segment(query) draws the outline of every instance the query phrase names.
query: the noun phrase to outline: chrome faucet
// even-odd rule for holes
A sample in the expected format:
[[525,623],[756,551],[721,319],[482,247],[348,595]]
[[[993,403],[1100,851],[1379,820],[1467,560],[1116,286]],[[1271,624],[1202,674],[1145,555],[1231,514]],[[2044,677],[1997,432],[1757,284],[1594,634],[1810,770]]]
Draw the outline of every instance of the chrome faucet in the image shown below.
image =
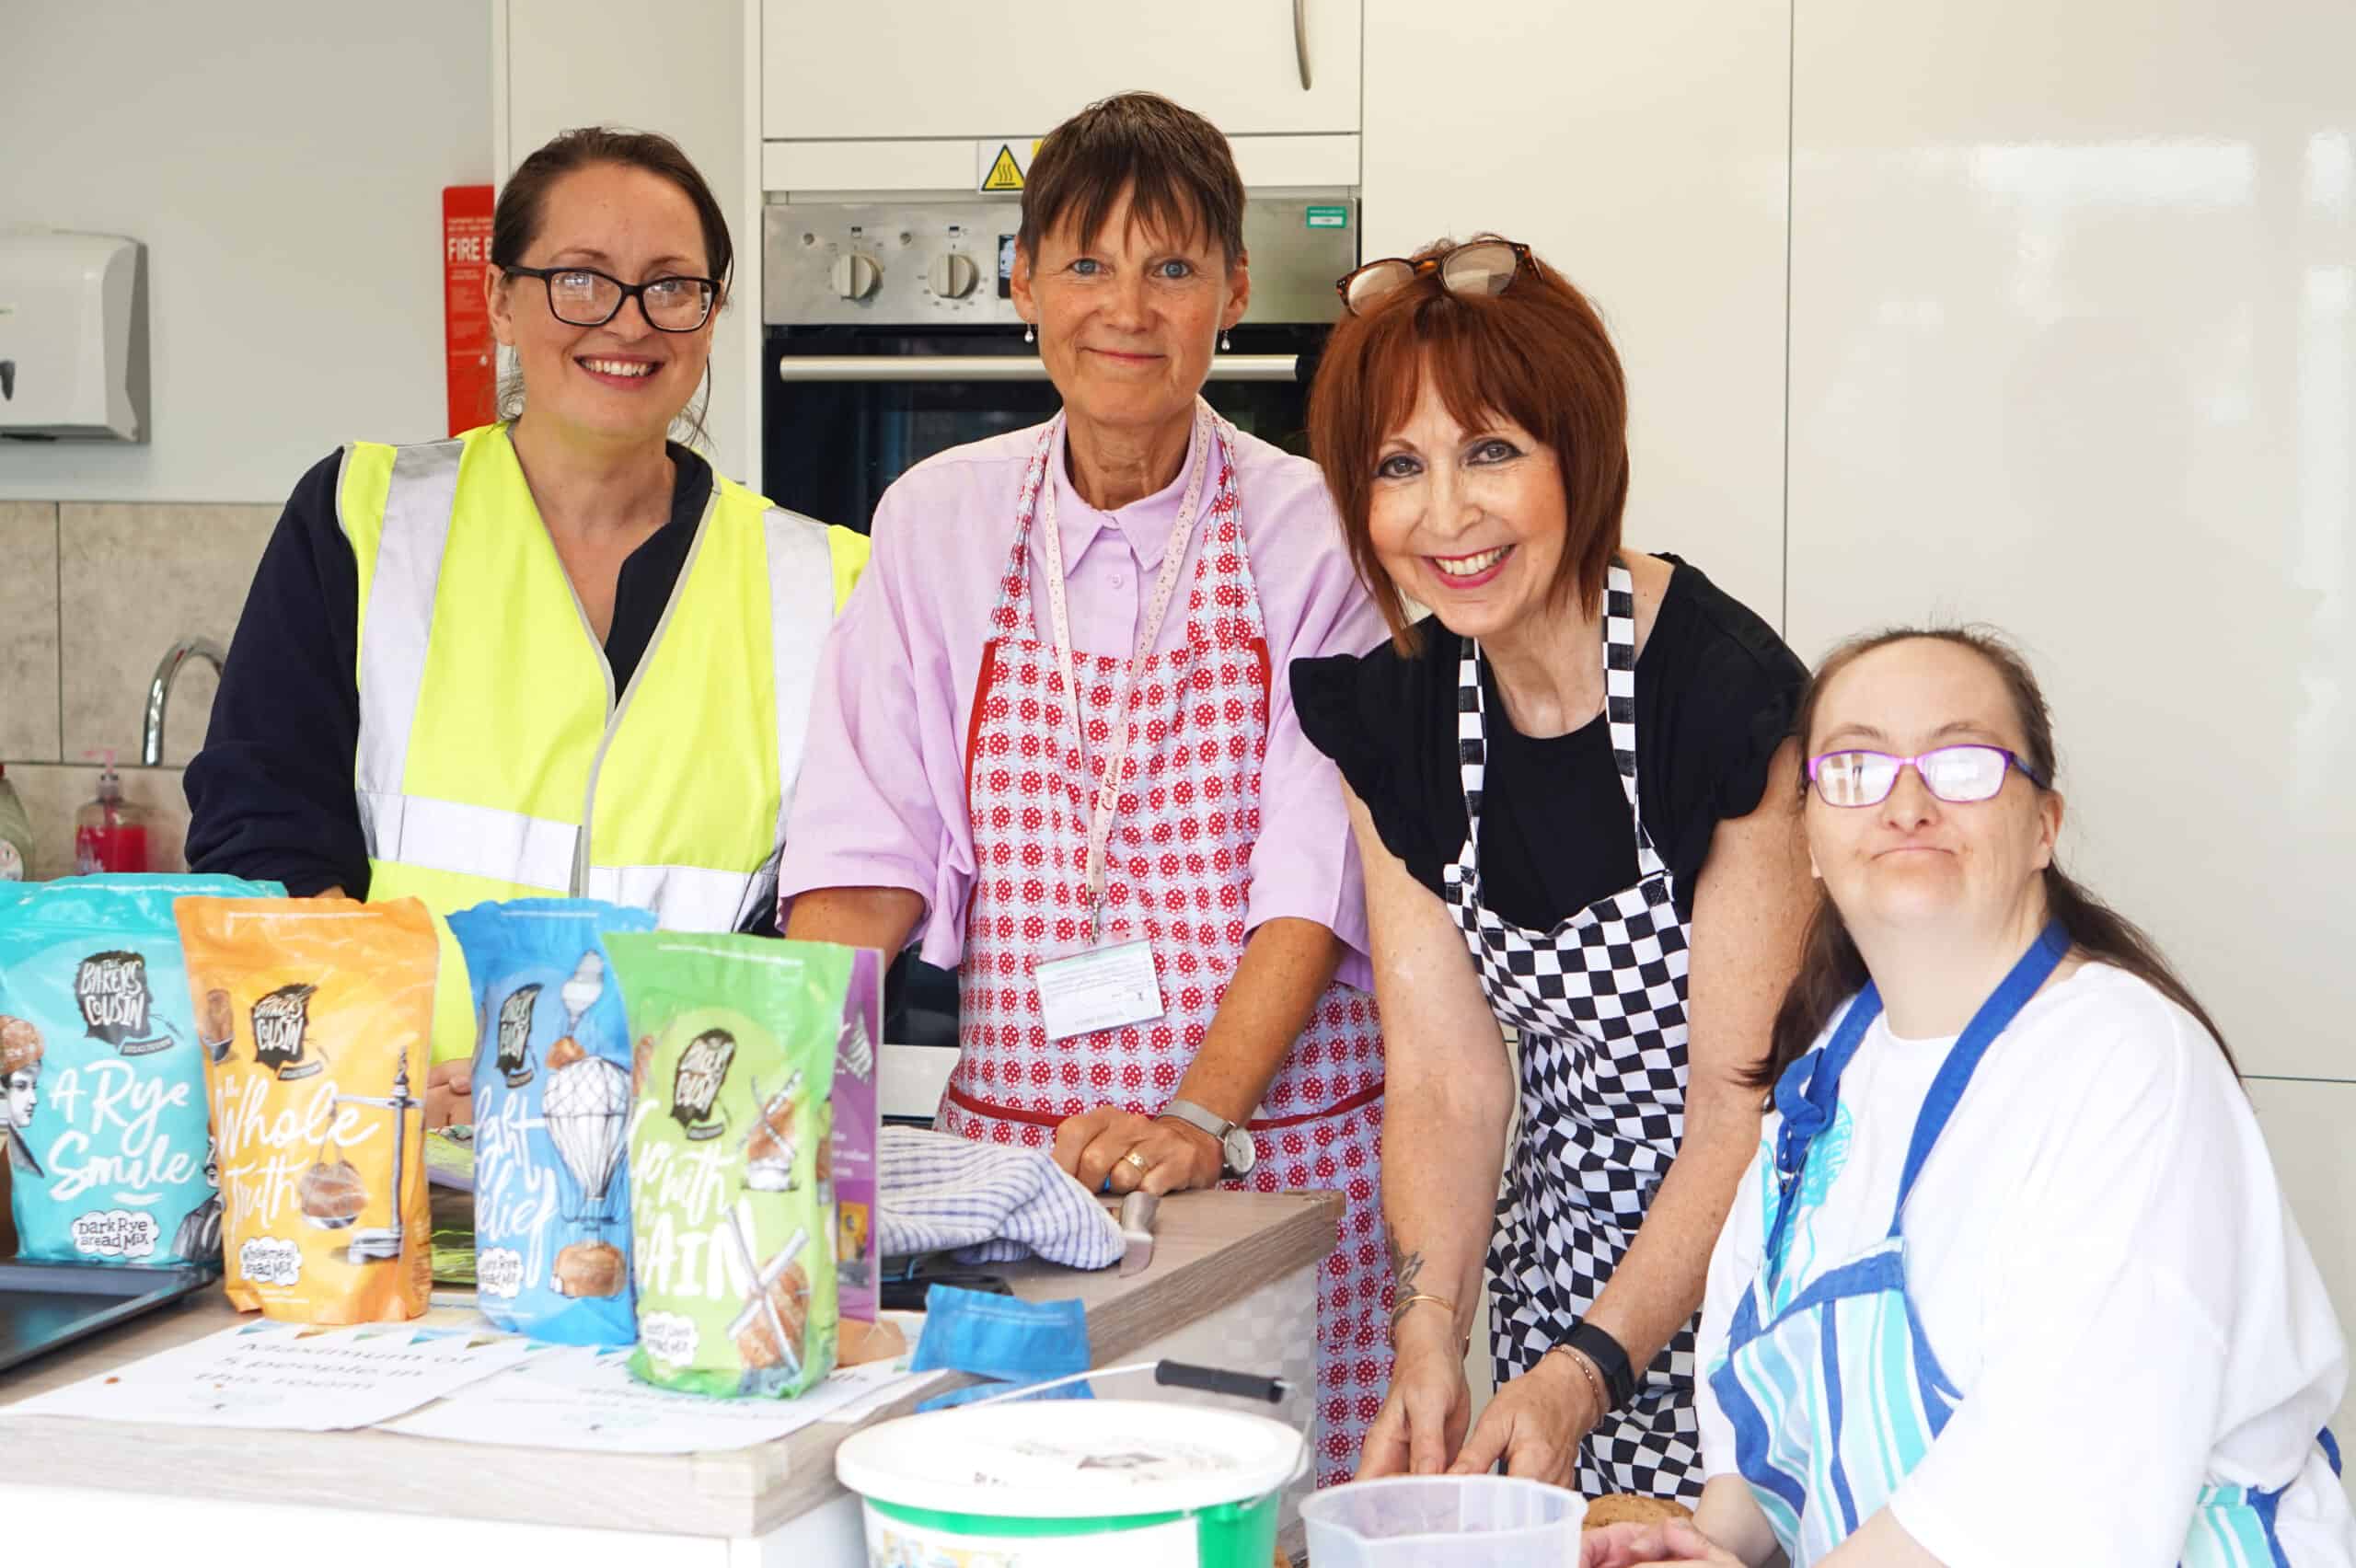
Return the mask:
[[141,758],[143,766],[157,766],[161,764],[167,708],[170,687],[184,664],[192,657],[209,661],[219,674],[225,656],[217,644],[204,638],[184,637],[173,643],[156,668],[146,697]]

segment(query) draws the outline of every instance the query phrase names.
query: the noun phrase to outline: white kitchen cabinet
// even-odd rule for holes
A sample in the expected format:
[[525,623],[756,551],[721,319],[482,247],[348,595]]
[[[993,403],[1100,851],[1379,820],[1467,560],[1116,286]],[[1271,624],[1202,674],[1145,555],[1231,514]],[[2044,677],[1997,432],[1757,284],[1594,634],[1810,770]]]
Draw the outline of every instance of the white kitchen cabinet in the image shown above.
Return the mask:
[[[2356,1144],[2348,1134],[2356,1122],[2356,1082],[2252,1078],[2247,1085],[2277,1171],[2301,1230],[2323,1276],[2346,1333],[2356,1322]],[[2356,1453],[2356,1388],[2329,1424],[2345,1454]],[[2356,1497],[2356,1473],[2343,1473],[2343,1480]]]
[[1679,552],[1773,625],[1782,622],[1785,214],[1789,0],[1738,5],[1615,5],[1595,0],[1463,6],[1418,0],[1366,0],[1366,112],[1362,141],[1362,248],[1367,258],[1406,253],[1437,237],[1492,231],[1529,244],[1595,299],[1609,325],[1629,380],[1632,479],[1624,528],[1632,548]]
[[740,479],[749,475],[757,444],[758,409],[745,400],[759,342],[759,231],[757,198],[747,195],[757,156],[745,131],[745,0],[705,0],[657,12],[618,0],[496,0],[493,8],[494,172],[501,182],[525,156],[563,130],[591,124],[661,132],[677,141],[711,187],[728,216],[736,252],[735,282],[740,296],[714,325],[710,400],[705,421],[718,471]]
[[819,5],[810,0],[763,0],[762,136],[768,140],[1038,136],[1091,101],[1130,89],[1154,89],[1203,114],[1229,133],[1356,133],[1360,121],[1360,0],[1195,0],[1184,5],[1105,4],[1103,0],[1033,0],[1021,6],[987,6],[951,0],[896,0],[879,6]]
[[1805,658],[1861,628],[1928,619],[1996,622],[2027,648],[2052,700],[2062,759],[2064,861],[2159,939],[2256,1074],[2355,1078],[2356,966],[2347,960],[2356,870],[2356,112],[2344,63],[2356,54],[2356,8],[2279,0],[1993,0],[1966,7],[1800,0],[1795,33],[1790,403],[1789,639]]

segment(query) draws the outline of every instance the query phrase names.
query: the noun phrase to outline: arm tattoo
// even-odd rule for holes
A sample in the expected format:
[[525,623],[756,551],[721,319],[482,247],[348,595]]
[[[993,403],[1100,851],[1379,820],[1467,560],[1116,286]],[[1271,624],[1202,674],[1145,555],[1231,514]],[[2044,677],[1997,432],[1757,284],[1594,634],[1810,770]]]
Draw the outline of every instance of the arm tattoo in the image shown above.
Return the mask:
[[1416,1289],[1416,1282],[1425,1262],[1420,1251],[1409,1253],[1403,1251],[1396,1236],[1386,1229],[1386,1245],[1394,1279],[1392,1323],[1394,1332]]

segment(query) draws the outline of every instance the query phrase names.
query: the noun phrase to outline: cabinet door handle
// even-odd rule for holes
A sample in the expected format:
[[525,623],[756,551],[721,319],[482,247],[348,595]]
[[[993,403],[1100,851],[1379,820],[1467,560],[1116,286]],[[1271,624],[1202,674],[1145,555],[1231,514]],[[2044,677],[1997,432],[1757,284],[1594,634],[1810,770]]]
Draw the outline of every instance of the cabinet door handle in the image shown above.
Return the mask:
[[1292,0],[1292,11],[1298,68],[1301,88],[1305,91],[1311,90],[1312,83],[1308,39],[1307,17],[1307,0]]

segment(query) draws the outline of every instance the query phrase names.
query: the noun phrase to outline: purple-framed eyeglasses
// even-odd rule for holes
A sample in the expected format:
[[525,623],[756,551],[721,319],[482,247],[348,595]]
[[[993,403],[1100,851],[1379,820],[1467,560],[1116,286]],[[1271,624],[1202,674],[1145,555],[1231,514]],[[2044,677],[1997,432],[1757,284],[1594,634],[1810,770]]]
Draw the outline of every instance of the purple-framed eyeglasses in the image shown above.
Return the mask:
[[2005,748],[1981,744],[1962,744],[1935,748],[1910,756],[1860,749],[1833,750],[1809,758],[1807,767],[1808,779],[1825,804],[1845,808],[1878,805],[1890,795],[1902,770],[1911,766],[1933,796],[1951,803],[1975,803],[1993,798],[2001,790],[2008,770],[2016,770],[2041,790],[2051,786],[2018,755]]

